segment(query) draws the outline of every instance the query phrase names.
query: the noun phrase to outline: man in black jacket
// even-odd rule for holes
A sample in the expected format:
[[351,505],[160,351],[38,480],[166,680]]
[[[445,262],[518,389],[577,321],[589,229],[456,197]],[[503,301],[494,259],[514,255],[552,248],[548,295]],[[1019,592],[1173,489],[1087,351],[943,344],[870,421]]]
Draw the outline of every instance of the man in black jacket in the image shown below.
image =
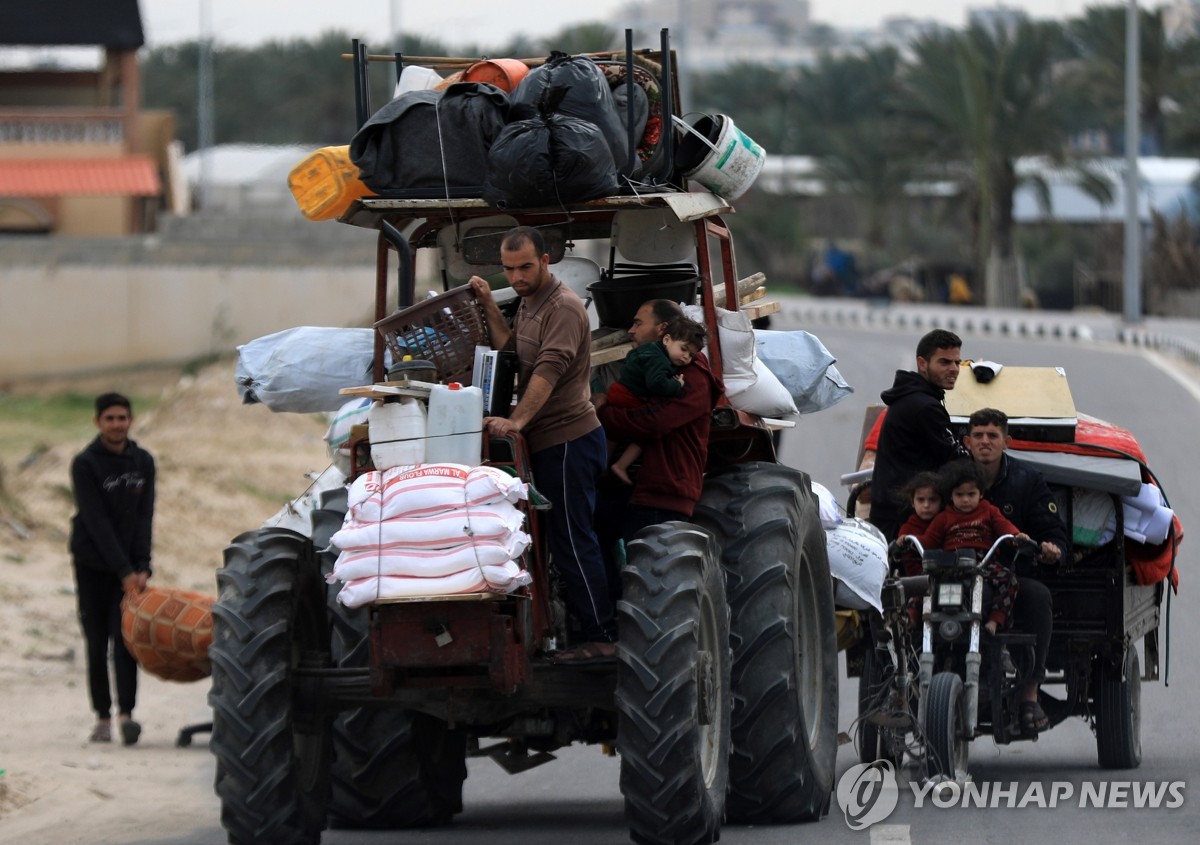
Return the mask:
[[121,738],[125,745],[136,744],[142,728],[132,717],[137,691],[137,664],[123,643],[121,632],[121,601],[124,593],[145,591],[151,571],[152,523],[155,487],[155,465],[152,456],[127,436],[133,419],[130,400],[118,393],[106,393],[95,399],[97,438],[72,462],[71,473],[77,512],[73,519],[70,546],[76,579],[79,613],[86,644],[90,698],[98,719],[90,738],[94,742],[112,741],[111,711],[112,701],[107,663],[110,644],[116,678]]
[[1060,564],[1071,551],[1065,524],[1059,514],[1057,502],[1040,472],[1034,467],[1003,452],[1010,442],[1007,415],[997,409],[985,408],[971,414],[964,443],[976,463],[983,470],[987,484],[984,497],[999,508],[1005,517],[1038,542],[1040,547],[1038,562],[1044,565]]
[[936,470],[949,460],[967,455],[952,433],[949,415],[943,403],[945,392],[954,388],[959,373],[962,341],[957,335],[947,330],[937,329],[926,334],[919,342],[916,351],[917,372],[897,371],[893,386],[881,394],[882,401],[888,406],[879,436],[877,454],[872,473],[870,519],[890,541],[901,524],[903,505],[896,499],[900,488],[919,471]]
[[[982,469],[987,486],[983,497],[1000,509],[1006,518],[1039,544],[1037,563],[1044,565],[1058,565],[1070,555],[1069,538],[1055,499],[1040,472],[1023,461],[1003,454],[1010,441],[1007,414],[996,409],[986,408],[971,413],[964,442],[976,464]],[[1036,635],[1035,662],[1030,680],[1023,688],[1019,714],[1023,728],[1031,733],[1048,728],[1049,720],[1041,706],[1038,695],[1041,682],[1044,678],[1053,622],[1052,594],[1045,585],[1032,576],[1033,568],[1018,563],[1019,590],[1014,608],[1013,626]]]

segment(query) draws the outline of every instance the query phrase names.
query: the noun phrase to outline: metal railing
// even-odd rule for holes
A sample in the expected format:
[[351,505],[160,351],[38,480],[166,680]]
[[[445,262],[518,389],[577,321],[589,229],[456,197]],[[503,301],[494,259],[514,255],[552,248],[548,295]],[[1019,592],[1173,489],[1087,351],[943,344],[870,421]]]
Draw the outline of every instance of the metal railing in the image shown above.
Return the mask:
[[123,144],[125,140],[124,114],[118,109],[99,109],[50,111],[43,109],[32,110],[4,109],[0,111],[0,143],[36,144],[49,143],[90,143]]

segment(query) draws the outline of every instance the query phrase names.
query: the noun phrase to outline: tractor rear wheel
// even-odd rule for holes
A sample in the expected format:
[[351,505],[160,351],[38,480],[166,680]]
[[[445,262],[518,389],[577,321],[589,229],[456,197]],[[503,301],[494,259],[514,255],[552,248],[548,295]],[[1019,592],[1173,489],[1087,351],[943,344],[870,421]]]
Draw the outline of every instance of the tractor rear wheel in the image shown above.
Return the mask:
[[616,700],[619,713],[617,748],[621,759],[620,784],[632,840],[643,845],[692,845],[717,841],[724,813],[727,783],[731,709],[730,688],[729,611],[712,535],[688,523],[670,522],[643,530],[627,547],[627,563],[622,572],[623,597],[617,604],[619,632]]
[[727,580],[733,654],[733,710],[728,811],[730,820],[742,823],[786,823],[818,819],[827,812],[833,785],[837,750],[838,676],[833,594],[824,536],[810,482],[806,473],[776,464],[750,463],[708,477],[693,520],[716,535]]

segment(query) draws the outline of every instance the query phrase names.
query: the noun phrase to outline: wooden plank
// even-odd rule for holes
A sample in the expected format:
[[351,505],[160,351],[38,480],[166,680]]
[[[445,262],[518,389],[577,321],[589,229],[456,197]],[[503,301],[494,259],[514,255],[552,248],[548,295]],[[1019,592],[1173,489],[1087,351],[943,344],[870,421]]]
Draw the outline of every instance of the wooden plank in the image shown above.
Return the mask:
[[608,328],[601,328],[592,331],[591,348],[593,353],[599,350],[611,348],[629,342],[629,337],[628,332],[622,329]]
[[749,316],[752,320],[780,312],[781,310],[781,304],[775,301],[755,305],[743,306],[740,310]]
[[621,345],[598,350],[593,350],[591,354],[591,366],[595,367],[622,360],[628,355],[632,348],[631,344],[628,341]]
[[[737,282],[737,289],[739,298],[751,293],[757,288],[765,284],[766,280],[765,273],[757,272]],[[714,302],[716,306],[723,307],[725,303],[725,285],[721,284],[714,286]],[[696,304],[701,304],[701,299],[698,295]]]
[[1010,428],[1015,418],[1029,418],[1061,421],[1074,425],[1076,411],[1065,373],[1061,368],[1006,366],[988,383],[979,383],[965,365],[953,390],[946,393],[944,403],[951,418],[966,418],[976,410],[988,407],[1000,409],[1008,415]]
[[422,398],[428,398],[431,391],[431,385],[419,382],[389,383],[341,388],[338,394],[353,397],[362,397],[374,399],[384,399],[404,396]]
[[504,599],[511,594],[504,594],[487,592],[459,594],[380,598],[371,603],[376,605],[421,602],[443,601],[464,602],[497,601]]
[[879,416],[883,413],[885,406],[880,404],[869,404],[865,410],[863,424],[860,431],[858,455],[856,465],[860,470],[873,467],[875,455],[874,449],[870,451],[870,464],[864,464],[864,459],[866,455],[865,443],[870,433],[873,429]]

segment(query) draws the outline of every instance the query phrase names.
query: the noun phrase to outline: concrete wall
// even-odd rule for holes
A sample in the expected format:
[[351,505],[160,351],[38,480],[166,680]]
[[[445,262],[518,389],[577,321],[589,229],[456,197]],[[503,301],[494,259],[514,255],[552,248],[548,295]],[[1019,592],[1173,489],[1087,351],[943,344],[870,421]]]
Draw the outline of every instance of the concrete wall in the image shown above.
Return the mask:
[[[294,221],[263,212],[160,216],[155,234],[115,238],[0,235],[0,389],[6,381],[158,363],[184,363],[206,355],[233,353],[238,345],[267,334],[297,326],[370,327],[374,315],[375,266],[378,232],[330,222],[315,223],[301,218],[292,205]],[[431,287],[441,289],[438,263],[430,249],[418,255],[418,294]],[[388,281],[389,309],[394,309],[397,283],[394,255]]]
[[187,266],[6,266],[0,268],[0,381],[95,371],[147,363],[184,362],[206,355],[228,353],[253,338],[298,325],[341,326],[369,326],[373,312],[374,266],[257,267]]

